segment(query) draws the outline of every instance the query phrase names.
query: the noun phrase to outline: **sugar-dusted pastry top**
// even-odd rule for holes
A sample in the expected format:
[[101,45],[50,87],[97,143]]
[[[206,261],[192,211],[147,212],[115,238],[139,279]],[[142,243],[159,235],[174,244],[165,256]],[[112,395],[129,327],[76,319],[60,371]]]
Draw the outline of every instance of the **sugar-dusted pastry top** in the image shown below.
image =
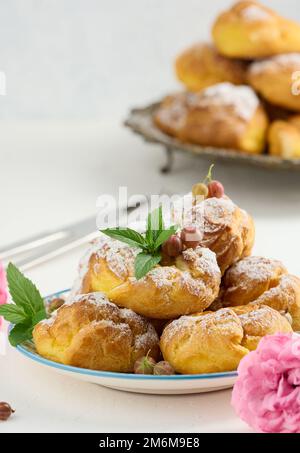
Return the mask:
[[151,318],[170,319],[183,314],[206,309],[218,295],[221,275],[214,253],[208,249],[200,247],[185,250],[176,258],[169,259],[167,263],[159,264],[148,272],[145,276],[138,280],[134,277],[134,261],[136,256],[140,251],[114,239],[101,235],[93,244],[80,263],[79,270],[79,276],[71,292],[71,298],[76,294],[97,291],[104,292],[111,300],[120,306],[130,308],[140,314]]
[[270,103],[276,106],[286,109],[298,112],[300,111],[299,82],[298,84],[299,78],[297,75],[300,70],[300,52],[296,53],[288,53],[275,56],[255,62],[249,65],[248,72],[248,80],[252,87],[265,99]]
[[259,105],[259,100],[256,94],[249,86],[245,85],[236,86],[228,82],[223,82],[208,87],[196,93],[178,93],[177,98],[178,102],[177,106],[181,108],[183,112],[185,108],[192,110],[212,110],[221,116],[221,114],[225,115],[225,110],[230,112],[240,118],[240,119],[247,120],[251,119]]
[[[185,201],[187,208],[182,213],[182,205],[179,201],[175,206],[173,215],[174,221],[182,226],[195,225],[198,227],[202,234],[201,246],[209,248],[216,253],[218,263],[221,269],[222,273],[230,266],[237,261],[251,253],[254,241],[254,224],[250,215],[245,211],[241,209],[227,197],[219,198],[208,198],[192,207],[187,196]],[[189,195],[190,199],[193,195]]]
[[247,152],[259,153],[263,151],[266,128],[269,121],[256,94],[252,88],[246,85],[234,85],[228,82],[223,82],[209,87],[197,92],[186,92],[174,94],[166,97],[154,113],[154,122],[162,131],[177,138],[182,141],[198,144],[204,146],[211,146],[236,149]]
[[246,5],[238,11],[237,12],[240,16],[240,17],[249,22],[259,22],[267,20],[272,20],[272,16],[270,12],[266,9],[262,8],[261,5],[255,4],[251,2]]
[[88,284],[85,280],[89,271],[91,270],[91,264],[92,258],[94,258],[93,271],[97,274],[99,270],[99,259],[104,259],[107,264],[108,269],[115,275],[116,279],[121,281],[134,275],[134,263],[135,257],[139,252],[141,250],[133,248],[122,242],[114,240],[103,234],[99,233],[99,237],[92,241],[88,249],[80,260],[78,268],[78,275],[74,283],[71,292],[70,297],[72,300],[74,296],[83,292],[89,292]]
[[255,61],[249,66],[249,74],[259,74],[263,72],[277,73],[279,71],[291,71],[300,69],[300,53],[288,53],[286,54],[282,54],[276,55],[266,59]]
[[55,361],[74,366],[93,369],[126,372],[132,371],[134,362],[137,358],[146,354],[150,349],[156,357],[158,353],[158,336],[153,326],[143,318],[129,309],[121,309],[109,301],[104,294],[98,292],[79,295],[67,302],[61,307],[48,319],[40,322],[34,329],[33,336],[37,351],[43,356]]
[[222,285],[219,297],[222,306],[234,306],[248,304],[263,305],[267,305],[278,311],[289,314],[292,319],[292,326],[294,330],[300,330],[300,279],[287,273],[287,269],[280,261],[269,259],[263,257],[251,256],[240,261],[228,269],[223,279]]
[[221,54],[228,57],[248,60],[261,58],[284,53],[296,52],[300,51],[300,27],[298,23],[283,17],[264,5],[256,1],[247,0],[243,1],[239,1],[218,16],[212,28],[212,36],[216,47]]
[[165,360],[169,361],[176,371],[185,374],[208,373],[236,370],[241,359],[250,351],[256,348],[261,338],[265,335],[280,332],[291,332],[292,328],[286,318],[272,308],[264,306],[241,306],[243,307],[225,308],[221,309],[216,312],[205,312],[188,316],[183,316],[167,325],[164,330],[160,342],[161,349]]
[[280,261],[257,256],[250,256],[241,260],[230,267],[226,273],[224,279],[224,292],[223,296],[225,301],[233,297],[234,291],[238,291],[237,300],[243,295],[243,301],[249,302],[254,300],[266,290],[276,285],[281,275],[287,273],[285,266]]
[[245,85],[236,86],[228,82],[225,82],[211,86],[189,98],[191,107],[208,109],[219,108],[223,107],[228,108],[238,117],[245,120],[251,119],[259,105],[259,101],[254,91],[249,86]]

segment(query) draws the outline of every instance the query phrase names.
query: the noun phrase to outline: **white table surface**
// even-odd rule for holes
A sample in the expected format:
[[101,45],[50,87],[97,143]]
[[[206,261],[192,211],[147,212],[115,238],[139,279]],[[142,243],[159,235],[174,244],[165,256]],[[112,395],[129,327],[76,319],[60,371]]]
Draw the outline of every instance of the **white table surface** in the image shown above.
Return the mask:
[[[172,191],[183,192],[206,173],[209,161],[178,155],[174,171],[168,175],[161,175],[158,170],[165,158],[159,147],[147,144],[120,126],[120,121],[63,123],[38,122],[1,124],[0,144],[1,156],[0,189],[1,223],[0,246],[28,235],[74,221],[94,213],[96,197],[102,193],[115,193],[118,185],[128,185],[130,193],[148,193],[165,188]],[[0,424],[0,432],[245,432],[250,432],[249,428],[236,417],[230,405],[231,391],[187,396],[148,396],[118,392],[61,376],[30,362],[8,346],[6,355],[0,356],[0,399],[11,403],[17,412],[10,421]],[[282,259],[293,273],[299,273],[300,175],[286,172],[275,172],[238,165],[220,163],[216,165],[215,176],[224,182],[227,193],[239,204],[253,214],[256,221],[257,233],[255,253]],[[28,274],[45,294],[70,286],[76,273],[77,262],[84,249],[79,249],[61,258],[32,270]]]

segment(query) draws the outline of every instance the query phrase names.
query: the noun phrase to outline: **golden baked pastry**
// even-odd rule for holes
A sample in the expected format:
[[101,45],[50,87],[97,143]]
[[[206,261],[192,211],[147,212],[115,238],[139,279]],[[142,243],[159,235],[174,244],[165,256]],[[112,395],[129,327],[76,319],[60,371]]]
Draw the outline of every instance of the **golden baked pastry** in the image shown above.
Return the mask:
[[198,144],[204,146],[211,146],[223,148],[230,148],[251,153],[261,153],[264,149],[268,120],[264,110],[253,90],[247,86],[236,86],[226,82],[209,87],[197,93],[180,93],[169,96],[164,99],[154,115],[154,122],[162,131],[177,138],[182,141]]
[[272,155],[284,158],[291,159],[300,159],[300,129],[293,124],[286,121],[279,120],[272,122],[268,132],[268,139],[269,153]]
[[248,72],[248,80],[252,87],[264,98],[272,104],[294,111],[300,111],[300,106],[299,77],[293,80],[292,75],[300,71],[300,53],[292,53],[290,54],[284,54],[252,63],[249,67]]
[[34,342],[38,353],[42,356],[53,361],[77,367],[99,370],[119,372],[132,372],[135,360],[149,353],[155,359],[159,356],[158,337],[153,326],[143,318],[130,310],[120,309],[112,303],[101,293],[91,293],[77,296],[57,310],[48,320],[42,321],[35,326],[33,333]]
[[186,87],[190,91],[198,91],[209,86],[228,81],[238,85],[245,83],[246,77],[246,64],[243,62],[229,59],[220,55],[212,44],[200,42],[191,46],[178,56],[175,63],[175,70],[178,78]]
[[214,253],[205,248],[188,249],[166,266],[158,265],[138,281],[134,276],[134,259],[140,249],[134,249],[123,243],[102,235],[85,258],[81,266],[79,283],[75,287],[75,291],[83,292],[102,291],[115,303],[120,306],[129,308],[140,314],[149,318],[164,319],[172,319],[182,315],[205,310],[217,296],[219,291],[221,274]]
[[278,311],[289,314],[292,320],[292,326],[294,330],[300,330],[300,279],[292,275],[288,274],[286,269],[280,261],[254,256],[250,256],[238,262],[228,269],[224,277],[220,295],[221,302],[224,307],[249,304],[262,305],[267,305]]
[[255,1],[240,1],[235,4],[228,10],[219,15],[212,28],[212,34],[214,42],[219,52],[228,57],[247,59],[257,59],[282,53],[295,52],[300,52],[300,27],[297,23],[282,17],[270,9]]
[[[185,209],[182,214],[182,206],[175,207],[173,215],[174,222],[182,226],[196,225],[202,235],[201,246],[206,247],[216,253],[218,264],[223,274],[227,268],[237,261],[246,256],[250,255],[254,243],[255,235],[255,229],[252,217],[245,211],[241,209],[236,205],[227,197],[221,198],[208,198],[190,208]],[[188,206],[188,199],[186,203]]]
[[226,308],[221,309],[216,312],[205,312],[194,315],[181,317],[167,325],[162,334],[160,345],[163,356],[174,368],[178,372],[184,374],[211,373],[236,370],[241,359],[250,351],[256,349],[261,338],[268,334],[292,332],[290,324],[280,313],[266,306],[242,306],[244,307]]
[[296,114],[288,117],[288,122],[294,126],[300,131],[300,114]]

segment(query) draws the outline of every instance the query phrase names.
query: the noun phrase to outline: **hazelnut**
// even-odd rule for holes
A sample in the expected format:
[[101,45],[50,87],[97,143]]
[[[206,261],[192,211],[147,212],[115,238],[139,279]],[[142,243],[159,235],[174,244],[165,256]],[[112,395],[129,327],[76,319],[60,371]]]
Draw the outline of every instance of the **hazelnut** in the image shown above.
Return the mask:
[[163,253],[164,253],[170,257],[176,257],[180,255],[183,249],[183,246],[182,241],[179,236],[178,236],[174,234],[170,236],[168,240],[163,244],[162,249]]
[[174,369],[170,364],[169,362],[165,361],[159,361],[154,367],[154,375],[171,375],[175,374],[175,370]]
[[183,245],[187,248],[195,248],[199,245],[200,241],[201,243],[202,235],[199,229],[193,226],[189,226],[182,229],[181,234],[181,238]]
[[65,302],[65,300],[61,298],[54,298],[49,304],[47,308],[48,314],[50,314],[62,306]]
[[0,402],[0,419],[1,421],[5,421],[15,412],[8,403],[4,402]]

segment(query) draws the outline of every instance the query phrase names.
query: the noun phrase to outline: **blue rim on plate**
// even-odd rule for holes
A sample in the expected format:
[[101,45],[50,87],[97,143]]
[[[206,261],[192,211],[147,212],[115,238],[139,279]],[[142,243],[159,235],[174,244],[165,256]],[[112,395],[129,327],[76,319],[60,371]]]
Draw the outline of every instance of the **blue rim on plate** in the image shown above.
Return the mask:
[[[140,375],[128,373],[122,373],[102,371],[93,370],[66,365],[49,360],[44,358],[38,354],[31,351],[23,345],[18,345],[16,348],[20,353],[38,363],[41,364],[64,371],[90,376],[96,376],[106,378],[128,379],[137,380],[151,380],[156,381],[161,380],[165,381],[207,379],[215,379],[228,377],[228,378],[237,376],[237,371],[217,373],[186,375],[170,375],[164,376],[144,375]],[[70,291],[68,288],[45,297],[46,301],[60,296]]]

